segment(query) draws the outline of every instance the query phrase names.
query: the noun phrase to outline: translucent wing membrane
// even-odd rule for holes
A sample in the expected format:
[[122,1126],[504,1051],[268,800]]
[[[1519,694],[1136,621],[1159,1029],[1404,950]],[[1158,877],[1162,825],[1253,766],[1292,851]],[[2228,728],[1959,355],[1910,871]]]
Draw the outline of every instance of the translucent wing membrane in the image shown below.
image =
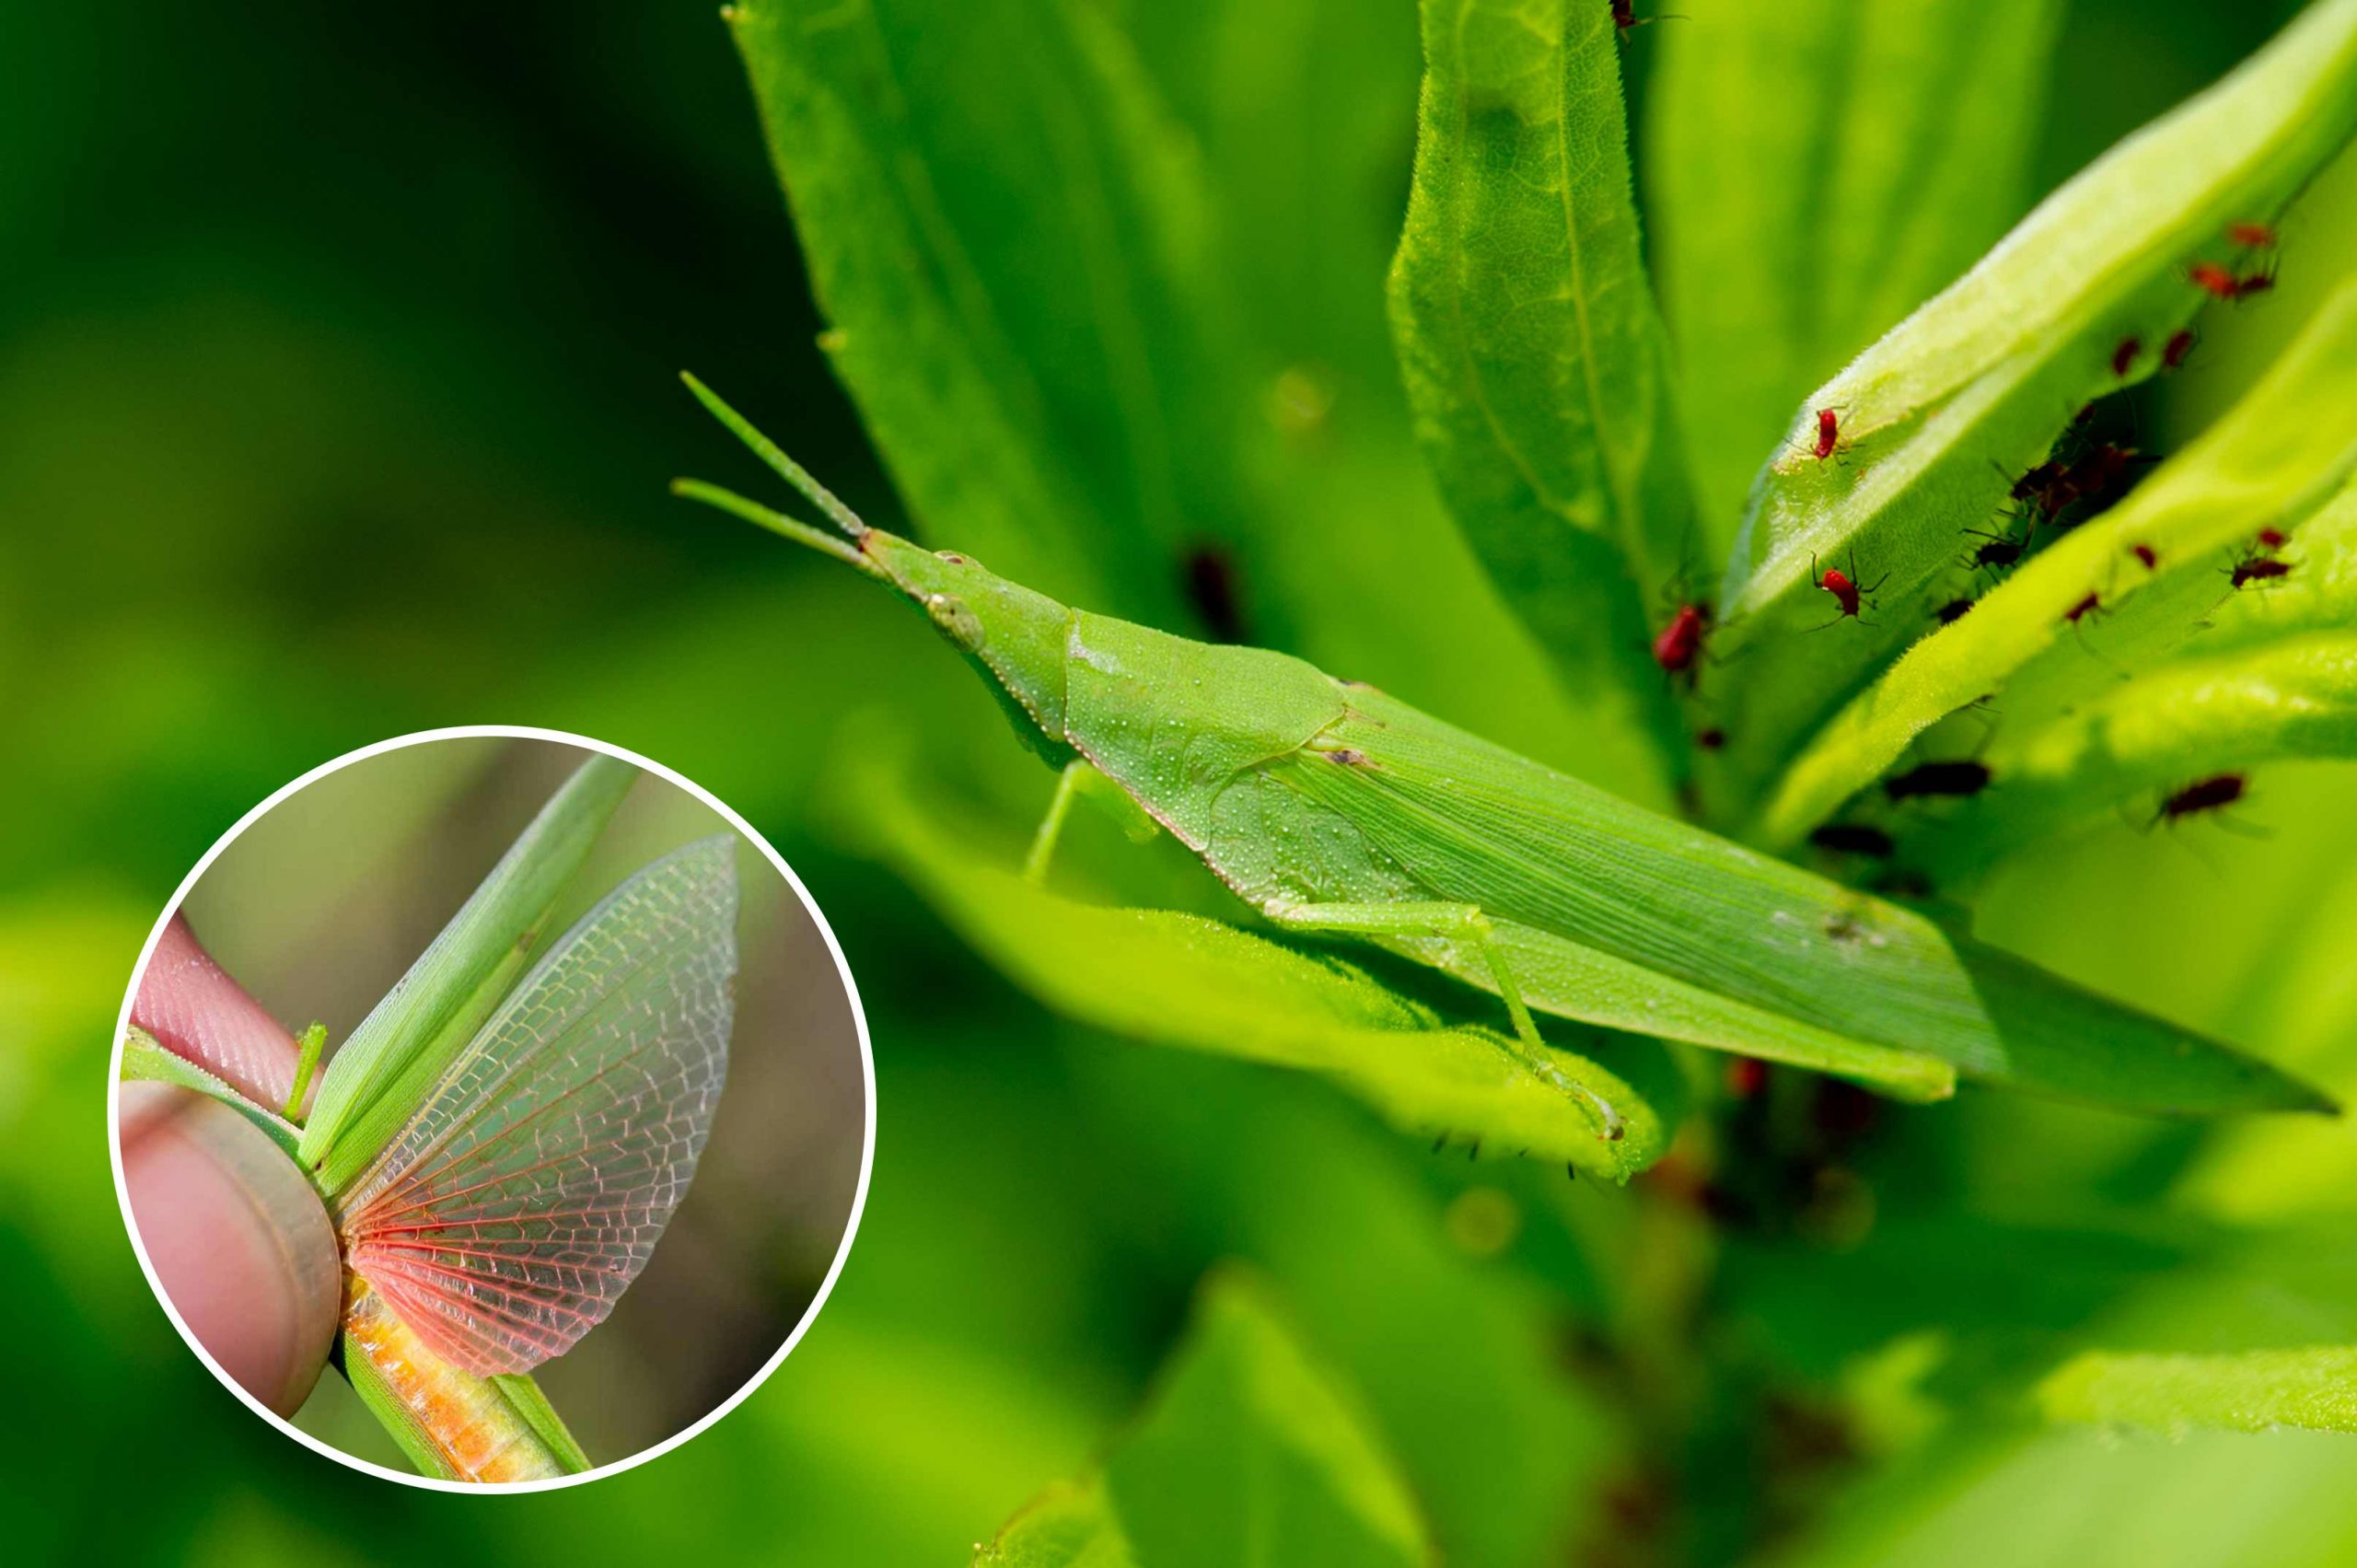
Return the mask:
[[603,1318],[643,1266],[691,1180],[722,1090],[731,1022],[737,896],[731,837],[694,843],[643,869],[586,916],[539,963],[463,1051],[412,1119],[352,1187],[340,1214],[350,1268],[377,1289],[428,1347],[461,1369],[481,1375],[523,1372],[565,1351]]

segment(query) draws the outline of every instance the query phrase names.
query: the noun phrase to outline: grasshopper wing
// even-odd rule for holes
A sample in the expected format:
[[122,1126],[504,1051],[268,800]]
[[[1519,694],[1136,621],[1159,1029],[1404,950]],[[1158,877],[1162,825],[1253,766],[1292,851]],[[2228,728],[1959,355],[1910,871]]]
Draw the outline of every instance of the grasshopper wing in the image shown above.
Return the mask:
[[463,1370],[483,1376],[523,1372],[565,1351],[601,1319],[644,1265],[691,1180],[724,1085],[736,963],[734,840],[725,835],[691,844],[640,870],[575,924],[515,988],[405,1125],[350,1190],[338,1214],[349,1268],[374,1287],[433,1351]]

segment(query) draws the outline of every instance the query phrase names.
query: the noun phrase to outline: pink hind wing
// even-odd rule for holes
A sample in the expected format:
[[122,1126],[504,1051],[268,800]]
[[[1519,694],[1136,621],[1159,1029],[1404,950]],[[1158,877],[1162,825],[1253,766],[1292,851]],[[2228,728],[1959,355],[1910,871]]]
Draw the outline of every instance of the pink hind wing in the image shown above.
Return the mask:
[[690,845],[643,869],[587,914],[551,949],[482,1028],[411,1121],[348,1191],[340,1214],[350,1268],[377,1289],[431,1349],[463,1370],[481,1375],[524,1372],[568,1349],[604,1317],[644,1264],[691,1179],[724,1083],[736,963],[734,839],[726,835]]

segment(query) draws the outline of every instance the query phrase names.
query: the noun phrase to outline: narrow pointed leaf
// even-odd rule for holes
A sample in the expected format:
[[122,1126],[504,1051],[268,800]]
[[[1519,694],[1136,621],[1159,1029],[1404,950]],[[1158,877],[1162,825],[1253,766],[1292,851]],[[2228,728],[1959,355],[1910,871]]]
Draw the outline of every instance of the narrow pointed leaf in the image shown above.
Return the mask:
[[[820,308],[832,328],[822,339],[922,538],[954,542],[1019,579],[1153,624],[1283,647],[1423,698],[1626,794],[1666,803],[1666,774],[1653,738],[1620,722],[1628,705],[1606,687],[1563,687],[1424,484],[1392,366],[1382,295],[1365,285],[1395,215],[1399,124],[1378,84],[1413,76],[1406,29],[1354,11],[1273,26],[1250,6],[1149,14],[1084,0],[888,0],[847,10],[826,0],[750,0],[729,10]],[[1312,106],[1326,94],[1347,105],[1347,134]],[[1187,116],[1173,111],[1148,65],[1164,71]],[[1174,66],[1173,49],[1209,52],[1198,65]]]
[[600,755],[585,762],[540,811],[447,924],[330,1060],[303,1131],[298,1157],[326,1195],[333,1200],[410,1117],[526,964],[554,904],[636,777],[634,767]]
[[947,7],[891,0],[847,10],[820,0],[749,0],[726,13],[748,67],[820,307],[835,330],[825,342],[907,504],[927,527],[1042,581],[1165,622],[1184,618],[1174,563],[1184,534],[1206,521],[1201,483],[1216,470],[1189,456],[1207,444],[1187,424],[1203,241],[1201,195],[1183,147],[1109,20],[1092,6],[988,0]]
[[1910,845],[1910,854],[1945,888],[2013,849],[2081,822],[2125,811],[2142,825],[2158,820],[2160,800],[2192,782],[2286,758],[2357,760],[2357,633],[2313,633],[2212,658],[2171,664],[2120,685],[2052,725],[2018,740],[2002,739],[1983,758],[1996,782]]
[[[2121,505],[2076,529],[2026,563],[1966,616],[1920,643],[1832,721],[1790,768],[1761,819],[1758,833],[1770,844],[1792,844],[1898,759],[1914,737],[1941,718],[2001,688],[2029,661],[2053,648],[2067,657],[2073,648],[2072,611],[2094,595],[2100,607],[2119,608],[2189,572],[2216,591],[2212,558],[2282,519],[2303,516],[2334,493],[2357,463],[2357,285],[2346,285],[2328,298],[2308,328],[2259,384],[2194,445],[2161,467]],[[2153,551],[2156,566],[2146,567],[2137,548]]]
[[692,1177],[725,1078],[735,957],[734,841],[724,834],[676,852],[631,877],[557,943],[461,1054],[419,1111],[337,1205],[349,1263],[442,1358],[475,1375],[521,1372],[563,1352],[603,1318],[643,1266]]
[[[2152,373],[2159,345],[2188,322],[2208,297],[2186,274],[2195,261],[2235,262],[2223,231],[2237,221],[2270,221],[2347,142],[2357,122],[2357,0],[2322,0],[2221,85],[2120,144],[2045,202],[1968,273],[1805,400],[1759,479],[1719,609],[1724,668],[1716,694],[1741,714],[1709,784],[1721,809],[1755,792],[1899,649],[1933,625],[1933,607],[1959,589],[1967,528],[1986,527],[2006,504],[2013,479],[2038,460],[2082,405],[2122,384],[2113,361],[2128,339],[2141,344],[2127,378]],[[1841,621],[1811,574],[1829,564],[1852,567],[1872,588],[1864,618]],[[1817,409],[1836,411],[1840,445],[1826,459],[1814,456]]]
[[1643,265],[1631,191],[1616,32],[1608,6],[1586,0],[1425,0],[1426,69],[1411,206],[1390,281],[1395,335],[1421,443],[1448,506],[1505,596],[1575,691],[1606,685],[1631,714],[1666,738],[1675,734],[1660,674],[1647,662],[1644,593],[1673,575],[1691,521],[1662,330]]
[[1759,459],[1783,436],[1795,402],[1964,270],[2021,214],[2061,6],[2058,0],[1814,0],[1713,7],[1697,25],[1648,29],[1641,46],[1659,53],[1646,104],[1644,181],[1666,308],[1674,329],[1705,543],[1715,560],[1731,541]]
[[[2265,526],[2285,536],[2285,544],[2269,547],[2253,533],[2184,548],[2160,570],[2136,563],[2144,580],[2132,593],[2112,595],[2090,616],[2023,664],[2004,683],[2003,748],[2017,747],[2047,728],[2113,696],[2123,679],[2163,671],[2177,662],[2210,662],[2225,655],[2357,624],[2357,486],[2345,482],[2332,499],[2310,511],[2303,498]],[[2261,557],[2283,564],[2289,576],[2235,581],[2236,570]],[[2123,540],[2130,552],[2155,549],[2142,538]]]

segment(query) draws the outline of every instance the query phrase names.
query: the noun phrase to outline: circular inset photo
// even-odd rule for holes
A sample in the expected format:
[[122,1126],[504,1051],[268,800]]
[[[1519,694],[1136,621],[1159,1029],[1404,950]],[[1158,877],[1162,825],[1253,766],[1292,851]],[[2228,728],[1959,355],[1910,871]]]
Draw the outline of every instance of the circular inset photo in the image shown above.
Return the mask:
[[225,1385],[301,1442],[373,1473],[451,1489],[556,1486],[613,1471],[676,1446],[726,1412],[783,1361],[821,1307],[853,1239],[873,1153],[874,1078],[859,998],[830,931],[789,867],[740,818],[699,787],[652,761],[581,737],[482,727],[405,737],[337,759],[259,805],[202,859],[158,919],[125,996],[111,1089],[117,1191],[142,1265],[176,1328]]

